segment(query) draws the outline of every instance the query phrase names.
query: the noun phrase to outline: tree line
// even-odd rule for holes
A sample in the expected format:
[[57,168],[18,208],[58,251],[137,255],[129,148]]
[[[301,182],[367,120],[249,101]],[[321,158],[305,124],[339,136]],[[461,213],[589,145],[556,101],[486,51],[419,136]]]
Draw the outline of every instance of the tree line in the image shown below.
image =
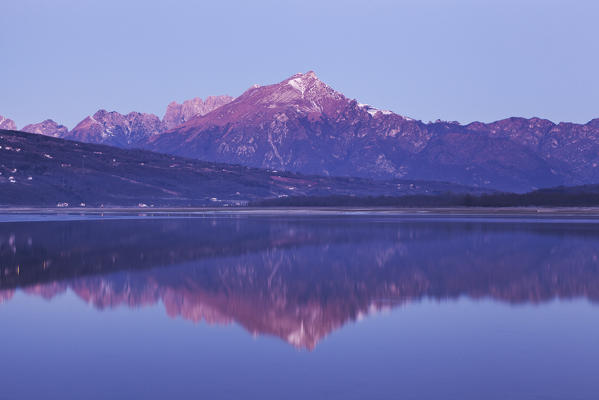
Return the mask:
[[345,195],[317,196],[297,196],[267,199],[251,202],[248,206],[271,207],[325,207],[329,206],[354,207],[534,207],[588,207],[599,206],[599,189],[595,187],[585,189],[564,187],[564,188],[543,189],[521,194],[515,193],[492,193],[479,195],[447,193],[433,195],[427,194],[396,196],[371,196],[361,197]]

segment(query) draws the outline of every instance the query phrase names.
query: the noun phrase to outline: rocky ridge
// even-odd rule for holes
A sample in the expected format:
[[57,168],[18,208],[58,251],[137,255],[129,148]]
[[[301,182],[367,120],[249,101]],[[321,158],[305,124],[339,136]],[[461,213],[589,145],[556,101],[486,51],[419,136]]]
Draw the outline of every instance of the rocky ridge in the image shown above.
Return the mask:
[[[169,104],[162,120],[152,114],[130,113],[125,115],[101,110],[81,122],[70,132],[58,131],[54,124],[35,124],[35,132],[87,142],[108,144],[124,148],[139,148],[208,161],[229,163],[262,168],[328,176],[349,176],[373,179],[403,179],[444,181],[487,189],[522,192],[548,187],[594,184],[599,182],[599,118],[584,124],[558,123],[538,118],[510,118],[490,123],[475,122],[465,125],[456,122],[440,121],[426,123],[349,99],[320,80],[313,71],[294,75],[276,84],[263,86],[255,85],[238,97],[218,96]],[[11,124],[10,120],[0,119],[0,123]]]
[[54,137],[66,137],[69,131],[67,127],[63,125],[57,123],[51,119],[48,119],[40,123],[27,125],[20,130],[26,132],[44,135]]
[[[158,135],[197,116],[206,114],[233,99],[229,96],[211,96],[204,100],[197,98],[185,101],[181,104],[174,102],[170,103],[162,120],[156,115],[147,113],[131,112],[127,114],[101,109],[94,114],[86,117],[70,131],[67,127],[49,119],[42,122],[25,126],[21,131],[90,143],[105,144],[125,148],[136,148],[146,146],[153,136]],[[0,129],[13,130],[17,129],[13,121],[0,116]]]
[[197,117],[162,135],[151,138],[147,147],[153,150],[208,160],[316,174],[387,179],[391,178],[432,179],[511,191],[524,191],[559,185],[575,185],[599,182],[599,119],[586,124],[556,123],[538,118],[511,118],[487,124],[479,122],[463,125],[456,122],[440,121],[425,123],[349,99],[322,82],[311,70],[304,74],[297,74],[277,84],[253,87],[231,102],[206,115]]
[[0,129],[12,130],[16,130],[17,128],[15,122],[12,120],[7,118],[0,115]]
[[200,97],[185,101],[181,104],[172,101],[168,106],[165,114],[162,120],[165,125],[166,129],[171,129],[183,124],[184,123],[197,116],[204,115],[233,100],[233,98],[229,96],[210,96],[203,100]]

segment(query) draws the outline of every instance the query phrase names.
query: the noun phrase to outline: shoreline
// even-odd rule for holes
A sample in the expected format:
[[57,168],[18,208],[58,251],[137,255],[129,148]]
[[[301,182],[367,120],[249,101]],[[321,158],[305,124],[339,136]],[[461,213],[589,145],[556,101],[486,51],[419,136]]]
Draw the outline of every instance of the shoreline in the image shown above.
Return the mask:
[[37,207],[8,207],[0,209],[0,214],[10,215],[19,214],[52,215],[70,215],[74,214],[83,215],[143,215],[147,216],[174,215],[218,214],[227,215],[235,214],[244,215],[365,215],[380,215],[433,216],[437,215],[454,216],[564,216],[572,215],[579,216],[599,217],[599,207],[404,207],[400,208],[390,207],[191,207],[187,208],[177,207],[164,207],[142,208],[137,207],[75,208]]

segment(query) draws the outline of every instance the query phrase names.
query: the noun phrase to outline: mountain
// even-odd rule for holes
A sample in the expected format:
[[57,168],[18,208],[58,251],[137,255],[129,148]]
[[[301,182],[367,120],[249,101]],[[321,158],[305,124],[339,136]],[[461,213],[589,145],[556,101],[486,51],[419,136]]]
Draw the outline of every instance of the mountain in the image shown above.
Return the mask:
[[167,129],[171,129],[183,124],[194,117],[201,115],[204,115],[233,100],[233,97],[227,96],[208,96],[205,101],[200,98],[196,98],[184,101],[182,104],[175,102],[171,102],[168,106],[165,114],[162,120],[164,122]]
[[[100,110],[78,123],[70,132],[67,127],[49,119],[42,122],[26,125],[21,131],[89,143],[105,144],[125,148],[135,148],[146,147],[152,137],[177,126],[197,116],[205,114],[231,101],[233,97],[227,96],[209,96],[204,100],[197,98],[185,101],[181,104],[172,101],[168,106],[163,119],[153,114],[134,112],[123,114],[113,111]],[[15,123],[11,120],[0,116],[0,129],[17,130]]]
[[88,206],[112,205],[117,206],[132,206],[141,203],[160,206],[216,206],[242,204],[258,199],[295,195],[310,195],[315,196],[332,194],[364,196],[369,195],[397,195],[415,193],[437,193],[449,191],[476,193],[480,190],[451,184],[402,180],[388,181],[376,181],[354,178],[332,178],[249,168],[242,166],[200,161],[140,150],[129,150],[103,145],[83,143],[23,132],[0,130],[0,206],[49,206],[66,205],[77,206],[83,202]]
[[526,192],[540,188],[599,183],[599,118],[584,124],[556,123],[540,118],[510,118],[490,123],[475,122],[465,125],[455,122],[439,121],[426,123],[360,103],[347,97],[328,86],[311,71],[295,75],[276,84],[252,87],[239,97],[219,96],[170,103],[162,120],[156,115],[133,112],[125,115],[101,110],[83,120],[70,132],[60,131],[49,121],[25,128],[40,133],[86,142],[107,144],[124,148],[138,148],[207,161],[239,164],[252,167],[328,176],[350,176],[371,179],[396,179],[445,181],[468,186],[514,192]]
[[85,117],[72,131],[59,135],[63,138],[90,143],[98,143],[127,148],[136,148],[147,147],[147,143],[154,137],[195,117],[209,112],[232,100],[230,96],[212,96],[203,100],[199,98],[185,101],[181,104],[174,102],[170,103],[162,120],[157,116],[153,114],[134,112],[124,115],[114,111],[99,110],[93,116]]
[[147,149],[206,160],[241,164],[249,166],[337,176],[355,176],[380,179],[399,178],[440,180],[512,191],[526,191],[541,187],[582,184],[599,182],[599,119],[584,125],[560,123],[539,119],[512,118],[488,124],[477,122],[467,125],[441,121],[426,123],[374,108],[347,98],[318,79],[313,71],[303,74],[297,74],[277,84],[253,87],[234,100],[203,116],[196,117],[161,135],[151,137]]
[[0,115],[0,129],[15,130],[17,129],[15,122],[12,120],[4,117]]
[[68,129],[65,125],[61,125],[50,119],[44,121],[36,124],[32,124],[28,125],[21,129],[21,131],[26,132],[40,134],[48,136],[57,137],[65,137],[68,133]]
[[153,135],[157,135],[165,130],[165,125],[156,115],[136,112],[132,112],[128,114],[124,115],[114,111],[99,110],[92,116],[88,116],[69,132],[62,137],[68,139],[80,141],[88,143],[100,143],[124,148],[139,147],[148,141]]

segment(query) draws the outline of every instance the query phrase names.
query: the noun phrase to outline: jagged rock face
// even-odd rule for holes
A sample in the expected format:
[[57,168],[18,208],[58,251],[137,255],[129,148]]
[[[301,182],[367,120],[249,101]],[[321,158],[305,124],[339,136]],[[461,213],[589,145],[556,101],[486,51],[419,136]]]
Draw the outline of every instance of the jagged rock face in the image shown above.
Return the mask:
[[104,110],[100,110],[93,115],[86,118],[82,121],[71,131],[64,138],[76,140],[91,143],[99,143],[128,148],[142,146],[151,136],[159,134],[165,130],[165,126],[156,115],[143,113],[134,112],[124,115],[114,111],[110,112]]
[[167,107],[167,109],[163,119],[167,129],[171,129],[183,124],[184,123],[197,116],[204,115],[228,103],[233,100],[233,97],[227,96],[210,96],[203,100],[200,97],[185,101],[181,104],[172,101]]
[[585,125],[555,123],[540,119],[511,118],[488,124],[477,122],[465,126],[454,122],[424,123],[350,100],[321,82],[313,72],[295,75],[275,85],[251,88],[238,98],[207,115],[193,119],[170,132],[150,139],[149,149],[208,160],[316,174],[385,178],[431,179],[505,190],[525,191],[546,186],[593,183],[599,181],[599,121],[595,120]]
[[[552,173],[557,176],[563,176],[564,183],[570,185],[593,183],[599,181],[599,119],[593,120],[586,124],[561,123],[557,124],[547,120],[536,118],[527,119],[521,118],[509,118],[489,124],[471,124],[467,128],[486,135],[492,138],[507,138],[512,142],[528,149],[547,163]],[[510,154],[505,154],[506,159]]]
[[66,137],[68,133],[68,129],[65,125],[61,125],[50,119],[44,121],[36,124],[31,124],[24,127],[21,131],[32,133],[40,134],[53,137]]
[[313,72],[295,75],[279,84],[252,88],[233,101],[205,116],[195,118],[160,139],[156,138],[148,146],[159,151],[179,153],[194,157],[227,160],[248,165],[330,175],[368,175],[367,171],[378,165],[380,169],[391,169],[385,173],[397,177],[404,176],[400,166],[390,165],[381,154],[368,158],[372,129],[384,131],[380,136],[382,141],[393,140],[396,132],[390,132],[386,129],[390,124],[406,126],[405,134],[410,134],[418,140],[410,141],[403,137],[394,140],[394,145],[386,149],[390,157],[394,152],[405,153],[412,151],[428,139],[418,124],[403,117],[376,110],[348,99],[319,80]]
[[[66,129],[52,136],[65,138],[85,142],[106,144],[124,148],[146,147],[151,138],[179,125],[199,115],[203,115],[233,100],[228,96],[211,96],[204,100],[198,98],[186,101],[181,104],[173,102],[168,105],[166,113],[162,122],[157,115],[134,112],[124,115],[114,111],[99,110],[92,116],[88,116],[82,121],[70,132]],[[47,133],[34,131],[36,133]],[[27,132],[34,132],[32,129]]]
[[[464,125],[454,122],[423,123],[388,111],[382,111],[347,98],[321,81],[311,72],[297,74],[277,84],[253,87],[234,100],[228,96],[217,96],[170,104],[162,121],[152,114],[131,113],[126,115],[102,110],[81,122],[70,132],[48,129],[52,135],[85,142],[100,143],[126,148],[140,148],[204,160],[309,174],[386,179],[404,179],[445,181],[482,188],[524,192],[544,187],[591,184],[599,182],[599,118],[586,124],[559,123],[537,118],[510,118],[487,124],[479,122]],[[14,122],[0,117],[0,129],[3,123],[14,127]]]
[[12,130],[16,130],[17,128],[15,122],[12,120],[7,118],[0,115],[0,129]]

